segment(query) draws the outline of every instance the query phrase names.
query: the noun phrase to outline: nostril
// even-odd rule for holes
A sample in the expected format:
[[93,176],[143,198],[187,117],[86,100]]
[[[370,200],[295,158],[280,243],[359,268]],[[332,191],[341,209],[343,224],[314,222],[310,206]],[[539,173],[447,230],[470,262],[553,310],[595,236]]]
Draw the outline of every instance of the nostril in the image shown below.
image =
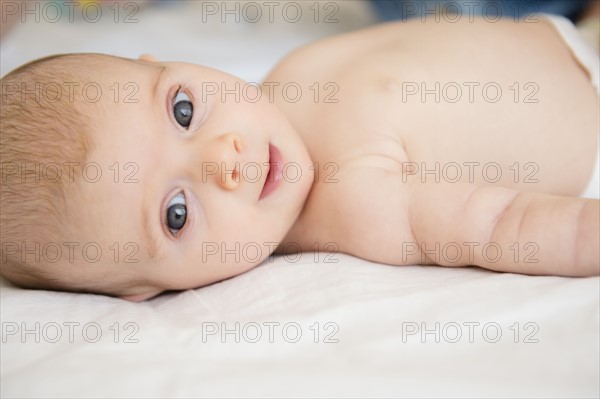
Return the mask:
[[239,137],[238,136],[234,136],[233,141],[234,147],[236,151],[238,154],[241,153],[242,149],[241,141]]

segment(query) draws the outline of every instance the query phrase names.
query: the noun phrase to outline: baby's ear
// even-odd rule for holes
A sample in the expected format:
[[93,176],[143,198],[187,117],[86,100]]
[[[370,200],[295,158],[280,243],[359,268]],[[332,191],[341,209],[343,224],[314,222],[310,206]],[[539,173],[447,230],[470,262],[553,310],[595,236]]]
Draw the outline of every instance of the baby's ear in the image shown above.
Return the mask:
[[135,302],[141,302],[156,296],[162,292],[160,291],[151,291],[143,294],[139,294],[122,296],[120,298],[128,301]]
[[139,60],[143,61],[154,62],[158,62],[158,59],[155,57],[149,54],[142,54],[141,56],[140,54]]

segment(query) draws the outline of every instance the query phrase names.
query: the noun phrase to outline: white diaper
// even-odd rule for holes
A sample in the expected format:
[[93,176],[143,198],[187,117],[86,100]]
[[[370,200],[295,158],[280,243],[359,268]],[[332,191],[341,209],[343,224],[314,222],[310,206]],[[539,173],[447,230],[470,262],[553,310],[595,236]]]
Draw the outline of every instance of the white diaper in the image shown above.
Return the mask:
[[[599,86],[600,76],[600,59],[595,50],[588,46],[581,37],[575,26],[567,19],[561,16],[547,14],[543,14],[544,18],[551,22],[563,39],[581,66],[586,69],[591,77],[591,82],[600,97],[600,90]],[[580,197],[600,199],[600,143],[597,150],[595,166],[593,175],[587,187]]]

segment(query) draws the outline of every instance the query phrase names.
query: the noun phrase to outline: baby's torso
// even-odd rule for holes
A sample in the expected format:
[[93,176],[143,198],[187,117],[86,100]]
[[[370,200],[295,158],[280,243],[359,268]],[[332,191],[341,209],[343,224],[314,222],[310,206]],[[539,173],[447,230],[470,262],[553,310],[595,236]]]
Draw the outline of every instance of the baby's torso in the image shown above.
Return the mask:
[[539,23],[517,24],[509,20],[493,24],[484,21],[424,24],[417,20],[402,24],[389,24],[323,41],[300,49],[284,59],[264,81],[283,84],[292,83],[303,90],[299,102],[277,94],[276,101],[298,130],[307,145],[315,166],[315,182],[302,215],[285,240],[300,243],[304,250],[333,249],[385,263],[398,263],[403,249],[399,243],[414,241],[408,221],[407,204],[411,186],[425,179],[500,185],[525,190],[533,190],[565,195],[578,195],[588,179],[595,153],[595,133],[597,129],[597,98],[587,76],[575,61],[551,25],[540,19]]

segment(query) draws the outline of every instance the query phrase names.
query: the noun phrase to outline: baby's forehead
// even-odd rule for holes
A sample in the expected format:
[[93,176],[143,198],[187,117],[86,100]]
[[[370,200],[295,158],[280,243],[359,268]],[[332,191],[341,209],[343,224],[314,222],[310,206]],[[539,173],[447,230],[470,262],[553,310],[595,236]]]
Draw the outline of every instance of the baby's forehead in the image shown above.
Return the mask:
[[84,184],[84,188],[74,197],[69,210],[72,216],[66,222],[71,225],[71,234],[64,237],[64,241],[74,243],[75,255],[79,254],[79,261],[86,263],[97,263],[103,267],[116,266],[126,266],[131,263],[147,262],[149,255],[150,243],[155,242],[147,237],[145,209],[149,209],[143,195],[144,190],[140,187],[135,189],[131,188],[132,184],[125,185],[113,182],[117,172],[117,167],[121,168],[119,178],[123,179],[122,175],[132,171],[125,170],[121,164],[117,166],[100,179],[111,180],[102,184],[100,180],[91,184]]
[[81,94],[85,101],[92,104],[105,99],[118,103],[135,103],[135,95],[140,85],[148,83],[147,76],[161,67],[149,62],[107,55],[85,54],[69,62],[71,66],[69,76],[70,81],[62,82],[62,89],[67,89],[73,94]]
[[[117,134],[113,131],[110,135],[119,136],[124,140],[108,138],[95,149],[81,171],[81,175],[77,190],[70,201],[71,208],[76,208],[75,217],[69,223],[78,225],[80,234],[86,242],[95,242],[101,244],[103,251],[118,251],[112,247],[138,252],[146,256],[151,241],[147,236],[147,225],[158,212],[158,206],[162,198],[156,196],[161,193],[156,186],[156,179],[152,178],[154,174],[149,170],[152,163],[152,157],[147,155],[139,138],[132,133],[131,129],[125,129]],[[157,147],[154,151],[161,151]]]

